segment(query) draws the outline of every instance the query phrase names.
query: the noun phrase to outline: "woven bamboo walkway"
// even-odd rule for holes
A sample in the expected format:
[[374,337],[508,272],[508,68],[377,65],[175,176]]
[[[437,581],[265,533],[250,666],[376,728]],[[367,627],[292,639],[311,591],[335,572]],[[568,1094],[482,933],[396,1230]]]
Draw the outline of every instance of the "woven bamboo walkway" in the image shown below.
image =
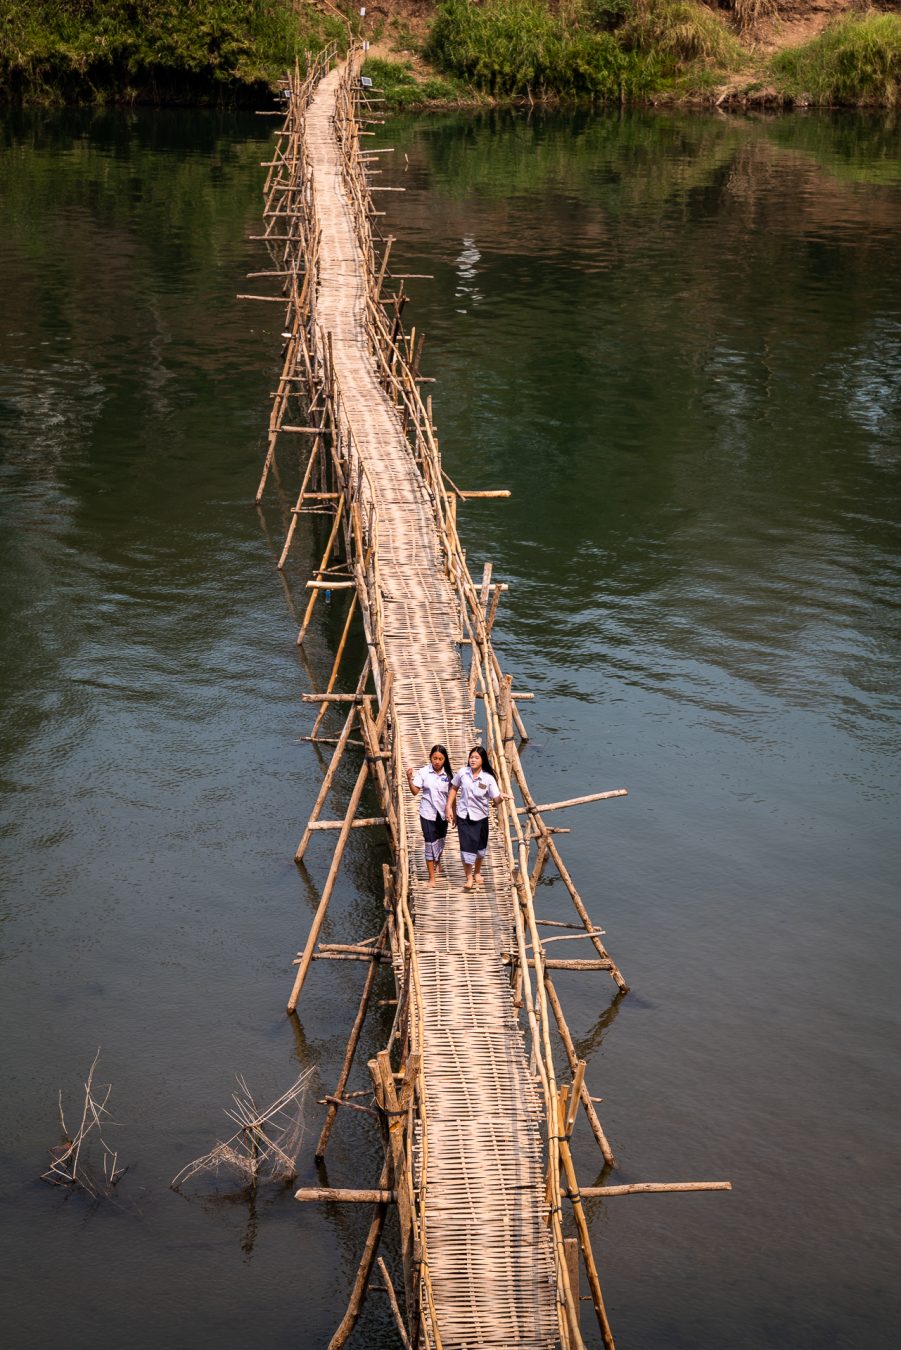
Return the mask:
[[[453,834],[449,839],[447,873],[432,890],[415,876],[412,893],[423,1003],[422,1064],[429,1106],[427,1126],[428,1174],[424,1211],[434,1304],[444,1348],[498,1346],[540,1350],[559,1344],[553,1253],[546,1224],[545,1171],[539,1126],[542,1112],[512,1001],[508,966],[513,886],[500,843],[493,832],[482,893],[462,891],[463,873]],[[357,451],[366,464],[378,509],[384,645],[394,677],[395,731],[404,765],[419,766],[436,740],[448,745],[456,767],[479,740],[457,642],[461,635],[458,599],[446,578],[434,510],[393,407],[380,384],[367,341],[365,305],[367,284],[332,124],[339,71],[334,69],[320,82],[306,117],[306,143],[321,234],[316,320],[322,332],[331,334],[332,360]],[[418,839],[418,803],[409,796],[404,805],[408,838]]]
[[[367,971],[336,1087],[330,1096],[315,1156],[323,1164],[332,1128],[349,1109],[373,1115],[385,1149],[381,1175],[370,1189],[325,1186],[299,1188],[296,1200],[371,1205],[370,1225],[346,1309],[328,1350],[343,1350],[371,1287],[384,1290],[402,1343],[411,1350],[584,1350],[577,1256],[579,1252],[604,1350],[615,1350],[583,1204],[586,1197],[729,1189],[729,1182],[640,1183],[579,1188],[570,1143],[577,1118],[586,1120],[607,1167],[616,1166],[552,977],[554,970],[607,971],[621,998],[628,988],[560,854],[550,812],[628,795],[622,787],[538,805],[530,792],[520,751],[528,737],[511,683],[493,645],[492,630],[504,586],[491,582],[491,564],[475,583],[457,527],[457,508],[471,497],[505,496],[503,489],[461,491],[443,468],[431,413],[418,373],[421,339],[403,329],[404,277],[388,270],[392,240],[381,240],[371,172],[380,151],[360,148],[367,123],[381,120],[360,73],[361,48],[341,62],[333,45],[285,81],[286,114],[267,162],[263,235],[271,266],[248,275],[275,279],[280,294],[241,296],[285,306],[283,366],[270,413],[268,448],[256,499],[260,503],[277,450],[300,447],[301,482],[278,566],[283,568],[304,515],[331,518],[323,559],[306,584],[308,599],[296,642],[303,644],[318,597],[327,588],[351,598],[326,689],[303,697],[320,707],[309,739],[335,748],[294,859],[300,865],[317,830],[336,831],[334,853],[297,966],[287,1010],[293,1015],[313,961],[358,961]],[[416,800],[408,790],[406,770],[424,763],[433,742],[446,743],[458,769],[475,743],[488,749],[502,793],[491,828],[484,887],[467,893],[455,838],[451,834],[438,885],[427,887]],[[385,920],[380,933],[337,944],[319,940],[350,832],[384,826],[392,861],[383,865]],[[380,964],[391,963],[396,991],[394,1020],[386,1047],[367,1063],[372,1106],[361,1106],[350,1079]],[[573,923],[537,916],[534,893],[551,864],[574,905]],[[364,750],[349,799],[339,819],[322,819],[343,755]],[[368,654],[349,691],[339,689],[339,674],[353,623],[361,626]],[[402,1300],[379,1247],[390,1206],[398,1217]],[[357,814],[368,782],[383,814],[363,819]],[[329,708],[342,710],[343,728],[336,738],[321,726]],[[574,1237],[565,1236],[563,1200],[570,1201]],[[549,943],[583,943],[573,958]],[[566,1059],[561,1072],[554,1060],[558,1042]]]

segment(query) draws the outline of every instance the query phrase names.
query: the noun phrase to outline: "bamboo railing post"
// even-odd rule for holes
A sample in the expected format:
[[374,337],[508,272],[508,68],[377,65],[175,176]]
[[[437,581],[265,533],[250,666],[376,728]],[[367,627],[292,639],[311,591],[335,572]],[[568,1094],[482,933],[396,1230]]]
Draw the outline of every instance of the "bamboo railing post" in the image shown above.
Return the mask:
[[571,1287],[578,1314],[581,1310],[580,1297],[579,1261],[579,1243],[577,1238],[567,1237],[564,1241],[567,1269]]
[[543,832],[539,836],[536,860],[535,864],[530,875],[530,886],[533,893],[540,882],[548,855],[547,840]]
[[383,809],[388,821],[388,827],[393,838],[397,839],[397,814],[390,790],[379,741],[375,733],[375,724],[367,707],[363,705],[360,710],[363,737],[368,749],[368,759],[376,780]]
[[[522,741],[528,742],[530,738],[514,700],[512,710],[513,718]],[[498,679],[502,677],[501,665],[492,647],[490,653],[492,665]]]
[[501,691],[501,699],[503,742],[504,753],[508,761],[512,763],[512,757],[514,753],[513,721],[512,710],[513,703],[512,692],[512,675],[506,675],[504,679]]
[[[408,1188],[405,1150],[403,1141],[404,1119],[409,1098],[406,1091],[398,1099],[387,1051],[381,1051],[375,1060],[369,1062],[369,1069],[378,1102],[384,1114],[387,1150],[392,1164],[393,1184],[397,1197],[408,1323],[412,1324],[416,1273],[419,1257],[415,1237],[412,1198]],[[418,1055],[406,1064],[405,1086],[410,1083],[410,1091],[418,1068]]]

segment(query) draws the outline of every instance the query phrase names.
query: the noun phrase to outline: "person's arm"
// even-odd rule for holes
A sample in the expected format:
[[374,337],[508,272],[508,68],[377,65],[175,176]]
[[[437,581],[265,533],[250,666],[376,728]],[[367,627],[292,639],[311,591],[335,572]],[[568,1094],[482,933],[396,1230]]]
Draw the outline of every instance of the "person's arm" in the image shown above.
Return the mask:
[[420,785],[415,782],[415,772],[412,768],[408,768],[406,774],[409,790],[414,797],[420,793],[422,789]]
[[456,824],[456,811],[455,806],[458,793],[457,787],[452,785],[449,790],[445,813],[445,817],[450,824]]
[[502,792],[496,780],[490,775],[486,775],[488,783],[488,788],[489,800],[494,803],[503,800],[513,801],[512,795]]

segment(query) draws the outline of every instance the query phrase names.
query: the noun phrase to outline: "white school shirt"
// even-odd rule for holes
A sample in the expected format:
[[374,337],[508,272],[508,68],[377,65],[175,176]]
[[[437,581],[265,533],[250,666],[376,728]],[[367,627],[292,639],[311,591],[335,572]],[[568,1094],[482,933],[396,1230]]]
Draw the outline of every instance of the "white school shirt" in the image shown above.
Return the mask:
[[453,786],[459,791],[456,807],[458,813],[472,820],[484,819],[488,816],[489,803],[502,795],[494,776],[481,769],[475,777],[469,765],[454,775]]
[[420,788],[419,815],[428,820],[443,819],[450,787],[450,778],[444,768],[436,773],[431,764],[426,764],[413,774],[413,784]]

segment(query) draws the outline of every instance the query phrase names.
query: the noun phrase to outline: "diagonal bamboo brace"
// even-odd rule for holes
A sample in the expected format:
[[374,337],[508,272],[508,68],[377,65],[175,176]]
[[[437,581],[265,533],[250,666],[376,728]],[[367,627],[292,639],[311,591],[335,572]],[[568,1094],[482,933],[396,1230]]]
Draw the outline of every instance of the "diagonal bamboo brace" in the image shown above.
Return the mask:
[[[313,957],[315,947],[335,884],[341,861],[351,831],[352,823],[358,807],[369,772],[369,765],[365,763],[361,766],[337,842],[334,855],[319,905],[315,914],[308,939],[287,1006],[288,1013],[294,1012]],[[384,696],[376,724],[376,734],[381,735],[388,715],[393,677],[389,671],[383,691]]]
[[[352,705],[318,794],[306,828],[294,856],[295,862],[301,863],[313,832],[312,825],[318,821],[320,812],[325,802],[350,736],[357,710],[356,706]],[[361,695],[367,681],[370,667],[370,658],[367,657],[357,685],[357,693]]]

